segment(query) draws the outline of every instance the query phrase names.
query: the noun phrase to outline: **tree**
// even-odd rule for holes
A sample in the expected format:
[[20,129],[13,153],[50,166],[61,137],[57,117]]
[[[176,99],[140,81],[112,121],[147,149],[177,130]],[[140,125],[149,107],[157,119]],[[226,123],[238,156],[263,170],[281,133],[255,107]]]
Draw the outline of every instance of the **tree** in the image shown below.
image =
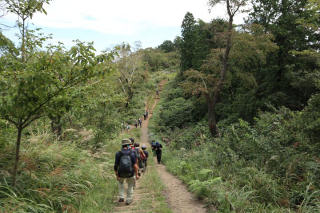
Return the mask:
[[38,12],[46,14],[46,10],[44,8],[44,4],[49,4],[50,0],[5,0],[5,1],[7,5],[7,9],[12,13],[18,16],[18,21],[17,21],[19,28],[21,36],[21,57],[22,61],[25,61],[26,55],[26,49],[27,27],[27,21],[32,18],[35,13]]
[[208,94],[208,110],[209,128],[212,135],[217,135],[218,131],[216,124],[217,123],[216,119],[215,108],[218,101],[219,96],[227,73],[229,69],[229,57],[230,51],[232,47],[232,41],[233,23],[234,17],[239,11],[242,7],[247,6],[248,0],[209,0],[209,5],[211,8],[215,6],[220,3],[225,3],[228,16],[228,28],[226,34],[226,44],[225,48],[218,58],[220,67],[219,65],[220,73],[217,82],[215,86],[214,91]]
[[115,47],[117,55],[117,67],[120,74],[119,79],[118,79],[122,88],[123,92],[127,95],[127,103],[126,105],[128,106],[132,99],[134,94],[134,89],[135,85],[139,82],[139,72],[142,65],[142,57],[141,52],[137,51],[133,53],[129,44],[124,43]]
[[211,24],[206,23],[201,20],[195,21],[193,15],[188,12],[185,16],[182,25],[182,41],[176,40],[179,44],[181,56],[181,71],[183,72],[189,69],[199,69],[203,61],[209,53],[211,48],[209,40],[212,39],[212,35],[210,29]]
[[188,69],[192,68],[192,58],[194,57],[195,39],[195,28],[196,22],[192,14],[193,13],[187,12],[183,20],[181,27],[182,40],[180,48],[181,56],[181,71],[183,72]]
[[[28,76],[22,76],[23,72],[16,71],[16,69],[20,69],[25,70],[27,67],[25,63],[26,51],[25,52],[26,30],[26,21],[31,18],[35,12],[42,12],[46,13],[42,5],[49,2],[49,0],[44,1],[42,0],[39,1],[35,0],[28,1],[20,0],[5,0],[7,5],[7,9],[18,16],[18,20],[17,22],[20,30],[22,43],[21,44],[21,62],[15,60],[16,58],[8,56],[13,63],[18,66],[11,71],[3,72],[1,78],[1,91],[5,91],[1,95],[1,115],[2,117],[15,125],[17,129],[16,154],[15,163],[13,171],[13,186],[16,182],[16,174],[19,160],[20,142],[21,142],[22,130],[28,126],[31,122],[39,118],[39,116],[35,116],[34,111],[38,111],[38,107],[31,107],[35,109],[28,112],[20,108],[25,108],[25,101],[31,100],[26,93],[28,91],[23,91],[23,86],[27,85],[26,81],[23,79]],[[17,107],[17,104],[22,105]],[[22,84],[20,88],[20,83]],[[23,95],[24,97],[20,99]]]
[[13,185],[15,185],[17,172],[22,131],[34,121],[46,115],[50,112],[50,107],[55,106],[57,111],[65,107],[65,103],[61,103],[61,99],[74,87],[79,84],[88,80],[98,72],[97,66],[104,60],[103,57],[95,57],[93,46],[79,42],[68,51],[63,51],[59,48],[54,50],[50,48],[45,52],[39,52],[29,56],[29,60],[23,63],[14,58],[7,56],[7,62],[6,69],[1,75],[0,87],[1,91],[0,100],[0,107],[1,117],[15,125],[17,129],[16,154],[15,164],[13,172]]
[[[89,90],[97,84],[101,83],[102,79],[105,77],[106,73],[111,71],[115,68],[112,63],[113,57],[113,52],[103,52],[102,55],[98,56],[94,59],[99,61],[94,68],[92,75],[87,75],[88,79],[78,83],[76,86],[70,88],[58,96],[54,98],[50,105],[47,107],[46,114],[49,118],[51,122],[51,128],[52,132],[56,134],[58,139],[61,139],[62,132],[65,118],[68,113],[73,111],[78,107],[83,105],[83,101],[89,101],[84,99],[86,93],[87,95],[87,90]],[[60,68],[56,64],[56,69],[60,69]],[[59,61],[55,61],[58,65]],[[62,66],[66,62],[63,62]],[[68,120],[71,121],[71,118]]]
[[158,48],[162,50],[167,53],[170,52],[174,51],[175,49],[174,43],[172,41],[168,40],[164,41],[161,45],[160,44]]
[[174,48],[178,50],[180,50],[183,42],[181,37],[179,36],[178,36],[174,39],[173,44],[174,42]]
[[16,177],[18,166],[21,140],[23,130],[36,120],[47,115],[49,105],[57,105],[60,96],[66,95],[69,90],[80,83],[86,81],[102,70],[96,68],[107,59],[106,55],[95,56],[93,45],[92,43],[85,43],[77,41],[74,47],[67,51],[60,45],[56,46],[49,46],[45,49],[40,51],[38,47],[42,47],[47,38],[40,35],[36,38],[33,31],[29,31],[25,25],[26,21],[33,16],[34,12],[46,12],[43,8],[43,4],[50,1],[37,1],[33,0],[27,1],[18,0],[20,1],[7,0],[10,11],[18,15],[20,20],[18,26],[21,32],[21,46],[19,55],[7,54],[2,57],[2,65],[4,70],[0,73],[0,116],[11,123],[16,127],[17,131],[15,163],[13,170],[13,185],[16,185]]
[[[272,41],[272,36],[264,34],[260,31],[255,31],[251,28],[250,32],[235,32],[233,35],[234,40],[232,49],[230,50],[228,74],[221,89],[228,91],[227,95],[231,99],[236,99],[233,94],[237,92],[236,90],[240,87],[247,92],[257,88],[257,80],[255,76],[256,73],[259,68],[266,63],[266,59],[269,53],[277,50],[277,46]],[[202,95],[206,98],[208,113],[208,125],[211,129],[212,121],[209,116],[216,118],[216,111],[212,111],[219,102],[213,102],[213,97],[217,89],[217,85],[221,79],[221,69],[223,69],[223,64],[224,50],[219,48],[211,49],[211,52],[202,65],[200,70],[195,70],[191,69],[185,72],[185,76],[187,77],[186,81],[182,84],[186,91],[195,95]],[[223,103],[223,107],[229,104],[235,104],[233,103]],[[216,134],[217,132],[212,133]]]
[[0,32],[0,56],[3,55],[7,54],[11,54],[18,55],[18,51],[14,45],[14,44],[11,40],[6,37]]
[[263,25],[265,32],[273,34],[275,43],[280,47],[276,54],[273,54],[268,57],[268,63],[265,69],[266,71],[261,73],[260,77],[261,81],[266,82],[259,90],[264,92],[263,97],[266,101],[270,101],[273,105],[278,106],[284,105],[295,110],[301,110],[306,104],[311,95],[317,91],[316,86],[307,80],[319,67],[317,60],[296,53],[296,52],[309,51],[318,52],[320,47],[320,34],[319,30],[320,25],[319,12],[319,1],[313,0],[303,0],[299,1],[291,0],[252,0],[253,9],[247,22]]

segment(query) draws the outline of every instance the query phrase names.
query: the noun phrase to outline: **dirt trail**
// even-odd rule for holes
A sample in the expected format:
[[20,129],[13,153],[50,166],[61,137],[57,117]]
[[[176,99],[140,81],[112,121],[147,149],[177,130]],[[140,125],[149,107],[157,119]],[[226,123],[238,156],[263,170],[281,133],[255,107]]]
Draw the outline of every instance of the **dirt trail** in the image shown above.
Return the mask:
[[[166,190],[165,192],[169,205],[174,213],[203,213],[207,212],[205,206],[200,201],[196,199],[194,195],[189,192],[184,184],[178,179],[167,171],[165,166],[161,164],[156,164],[156,167],[162,181],[166,185]],[[148,143],[148,122],[152,114],[151,115],[144,124],[142,128],[142,132],[141,139],[142,143]],[[160,99],[156,99],[154,104],[152,107],[152,112],[159,100]],[[160,91],[162,90],[163,86],[166,82],[162,81],[159,86],[160,86]],[[156,162],[156,159],[153,160]]]
[[[193,194],[188,191],[186,187],[181,181],[171,174],[167,172],[165,166],[161,164],[160,165],[156,163],[156,159],[154,157],[155,166],[159,176],[161,180],[165,186],[165,195],[168,203],[173,213],[205,213],[207,212],[204,204],[197,200]],[[149,209],[147,210],[137,209],[137,203],[143,202],[143,199],[152,197],[152,192],[148,192],[144,191],[143,185],[138,180],[136,189],[134,192],[134,201],[133,205],[127,206],[121,206],[117,207],[115,212],[134,212],[138,213],[149,212],[158,212],[154,207],[155,211]],[[156,98],[154,103],[150,110],[148,119],[143,121],[141,132],[140,144],[146,144],[150,151],[150,147],[148,135],[148,126],[149,120],[152,116],[152,112],[160,99]],[[162,81],[159,85],[161,91],[166,81]]]
[[163,183],[166,185],[166,194],[169,205],[174,213],[203,213],[207,212],[205,206],[200,201],[196,199],[194,195],[189,192],[184,184],[178,179],[167,171],[164,165],[157,165],[157,170]]

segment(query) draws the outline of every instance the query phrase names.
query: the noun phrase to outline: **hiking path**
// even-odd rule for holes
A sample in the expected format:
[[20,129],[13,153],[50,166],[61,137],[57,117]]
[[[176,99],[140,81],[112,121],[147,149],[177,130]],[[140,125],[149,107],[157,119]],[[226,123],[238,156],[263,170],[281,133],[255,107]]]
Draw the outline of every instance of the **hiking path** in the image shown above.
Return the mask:
[[[124,204],[117,204],[117,206],[114,210],[115,213],[157,213],[167,213],[171,212],[176,213],[205,213],[207,212],[204,204],[198,200],[193,194],[188,191],[186,186],[179,179],[168,172],[163,164],[157,164],[155,156],[153,157],[149,141],[148,130],[149,119],[152,117],[153,111],[159,100],[159,98],[155,98],[153,105],[149,110],[149,117],[145,120],[143,122],[141,130],[140,144],[146,144],[149,152],[149,163],[146,174],[143,175],[140,180],[137,181],[136,188],[134,191],[134,201],[131,205],[127,206]],[[161,92],[166,81],[161,81],[159,85],[160,91]]]

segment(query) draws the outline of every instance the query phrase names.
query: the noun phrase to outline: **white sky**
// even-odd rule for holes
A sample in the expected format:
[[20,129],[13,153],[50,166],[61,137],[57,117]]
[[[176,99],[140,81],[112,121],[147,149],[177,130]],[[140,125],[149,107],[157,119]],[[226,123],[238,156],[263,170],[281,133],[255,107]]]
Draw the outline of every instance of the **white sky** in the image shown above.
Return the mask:
[[[176,36],[180,35],[180,27],[184,16],[188,11],[192,13],[197,20],[199,18],[207,22],[216,17],[227,17],[223,6],[219,6],[215,7],[210,14],[208,10],[209,8],[207,4],[208,0],[110,0],[53,0],[50,4],[45,6],[48,15],[40,14],[36,14],[32,21],[37,27],[45,28],[47,32],[52,32],[54,38],[68,44],[73,40],[79,38],[82,40],[93,41],[98,45],[97,49],[102,49],[115,44],[122,42],[122,41],[131,43],[139,39],[142,43],[143,47],[157,46],[165,40],[173,40]],[[17,18],[11,15],[8,15],[3,19],[7,22],[12,22]],[[238,17],[235,22],[242,23],[242,17]]]

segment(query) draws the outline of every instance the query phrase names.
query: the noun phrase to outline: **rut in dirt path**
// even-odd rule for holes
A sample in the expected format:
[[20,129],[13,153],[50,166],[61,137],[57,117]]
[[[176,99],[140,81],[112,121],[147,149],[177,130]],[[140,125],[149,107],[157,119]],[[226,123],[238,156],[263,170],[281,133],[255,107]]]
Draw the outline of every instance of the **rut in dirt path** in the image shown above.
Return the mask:
[[[150,150],[150,157],[149,161],[153,160],[155,166],[148,171],[149,173],[152,172],[158,173],[159,176],[162,182],[165,186],[165,190],[163,193],[165,196],[167,202],[173,213],[206,213],[207,211],[204,204],[198,200],[196,198],[193,194],[189,192],[184,184],[177,178],[168,172],[166,171],[166,167],[161,164],[157,164],[156,159],[152,159],[152,154]],[[129,206],[121,206],[116,207],[114,212],[119,212],[125,213],[129,212],[138,213],[151,212],[149,213],[160,212],[158,208],[159,203],[157,203],[156,196],[152,191],[146,191],[147,187],[145,185],[145,181],[143,176],[142,179],[137,182],[137,187],[134,193],[134,202]],[[154,103],[150,110],[150,115],[147,120],[143,121],[141,132],[140,144],[146,144],[148,147],[148,151],[150,148],[148,133],[148,126],[149,120],[152,116],[152,112],[160,99],[156,98]],[[151,202],[151,205],[149,205],[149,209],[144,209],[141,204],[142,203]],[[163,85],[167,82],[163,81],[159,84],[161,92]]]

